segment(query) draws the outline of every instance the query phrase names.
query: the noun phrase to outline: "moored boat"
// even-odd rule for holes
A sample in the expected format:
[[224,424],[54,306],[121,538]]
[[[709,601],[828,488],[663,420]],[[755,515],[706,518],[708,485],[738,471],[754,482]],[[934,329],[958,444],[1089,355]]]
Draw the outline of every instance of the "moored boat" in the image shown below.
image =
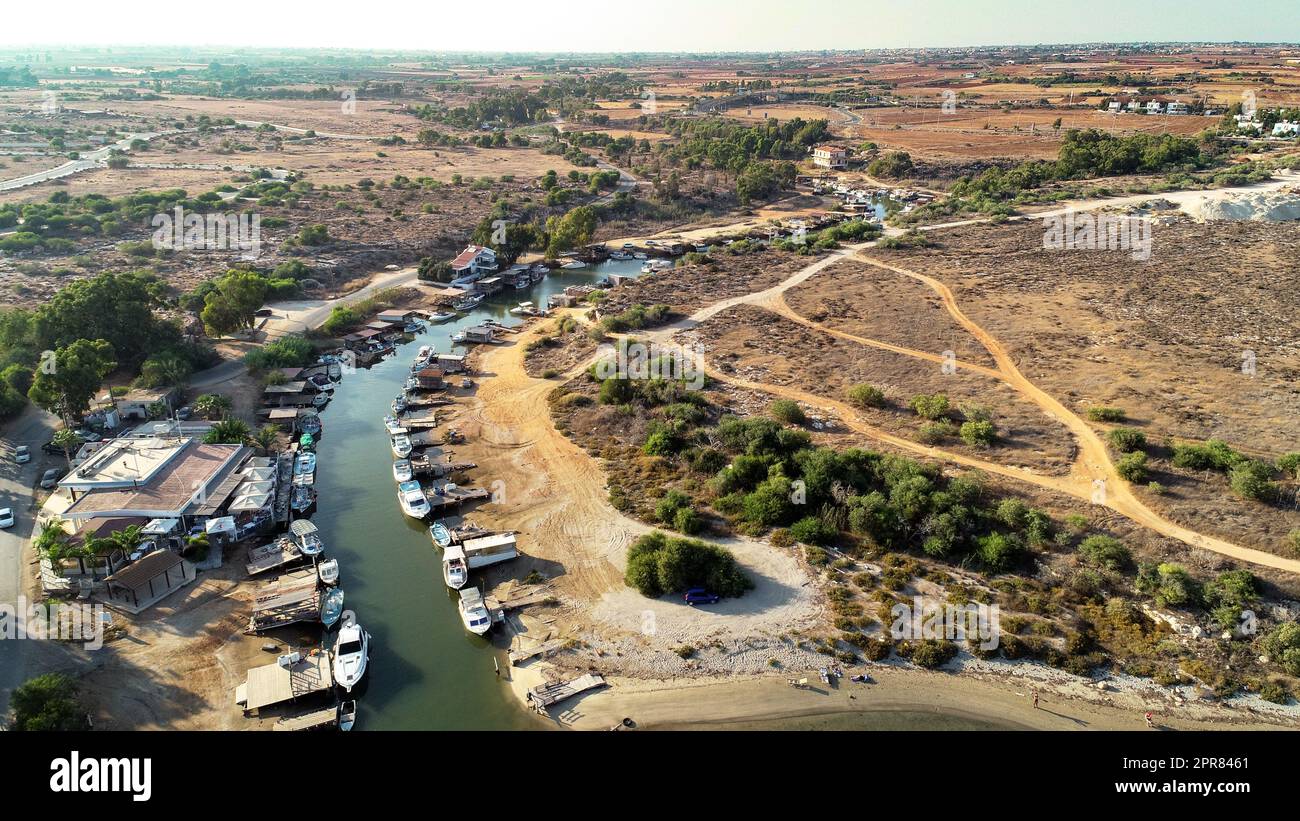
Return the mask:
[[412,465],[409,459],[401,459],[393,462],[393,475],[396,482],[400,484],[406,482],[411,481],[413,475],[412,470]]
[[393,453],[399,458],[406,458],[410,456],[412,449],[412,445],[408,436],[404,434],[400,434],[393,437],[391,445]]
[[310,556],[320,555],[323,551],[323,543],[319,535],[319,530],[309,519],[298,519],[290,522],[290,533],[299,550],[303,555]]
[[317,566],[317,574],[320,581],[326,585],[335,585],[339,581],[340,573],[340,568],[338,560],[334,558],[330,558],[320,562]]
[[341,628],[335,642],[333,652],[333,671],[335,681],[349,693],[357,685],[365,675],[368,659],[368,648],[370,636],[358,623],[353,622]]
[[441,323],[447,321],[456,317],[456,313],[452,312],[444,312],[434,311],[428,317],[428,321],[436,323]]
[[341,588],[333,587],[326,594],[322,603],[320,619],[323,625],[328,628],[337,623],[343,612],[344,600],[344,593]]
[[491,616],[478,589],[472,587],[461,590],[458,606],[463,623],[467,630],[477,635],[484,635],[491,629]]
[[400,483],[398,487],[398,498],[400,506],[406,515],[416,519],[424,519],[431,511],[431,507],[423,489],[417,481],[412,480]]
[[444,548],[452,544],[453,538],[450,530],[440,521],[434,523],[429,529],[430,535],[435,544]]
[[349,731],[355,726],[357,714],[357,703],[354,699],[342,703],[339,707],[338,727],[342,731]]
[[456,545],[450,545],[445,550],[443,560],[443,572],[444,580],[449,588],[458,590],[465,586],[468,579],[468,570],[463,549]]

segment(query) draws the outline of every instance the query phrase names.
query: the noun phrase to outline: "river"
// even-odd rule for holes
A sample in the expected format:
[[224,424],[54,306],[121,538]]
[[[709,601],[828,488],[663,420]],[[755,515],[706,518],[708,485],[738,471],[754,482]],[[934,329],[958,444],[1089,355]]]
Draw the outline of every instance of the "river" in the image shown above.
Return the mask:
[[[389,440],[382,421],[409,374],[409,366],[419,346],[431,344],[440,352],[452,351],[451,334],[490,318],[511,326],[520,323],[508,310],[524,299],[545,306],[548,297],[573,284],[593,284],[608,273],[639,275],[641,261],[612,261],[578,270],[556,270],[526,291],[509,289],[490,297],[472,311],[417,336],[384,361],[346,375],[322,415],[324,434],[319,443],[318,509],[313,517],[331,554],[339,559],[346,606],[372,635],[370,668],[357,695],[359,706],[358,728],[370,730],[539,728],[545,725],[518,704],[494,670],[493,657],[506,668],[505,651],[463,629],[453,594],[442,582],[439,551],[431,544],[426,527],[404,516],[398,507]],[[477,486],[478,476],[471,472],[465,486]]]

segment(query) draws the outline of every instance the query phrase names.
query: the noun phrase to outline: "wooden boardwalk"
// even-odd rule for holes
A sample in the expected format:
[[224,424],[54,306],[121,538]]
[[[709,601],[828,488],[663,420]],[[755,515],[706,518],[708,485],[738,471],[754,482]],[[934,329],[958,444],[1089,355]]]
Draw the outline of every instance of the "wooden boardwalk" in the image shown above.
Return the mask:
[[319,651],[314,651],[289,668],[281,667],[279,662],[249,669],[245,683],[236,687],[236,702],[247,712],[255,713],[262,708],[328,689],[334,685],[329,655]]
[[508,661],[511,666],[515,666],[523,662],[536,657],[544,658],[562,649],[567,643],[567,639],[558,638],[539,643],[530,648],[513,648],[508,653]]
[[603,676],[596,674],[588,674],[566,681],[552,682],[532,688],[527,695],[528,701],[540,710],[590,690],[607,686]]
[[281,536],[272,543],[249,549],[246,570],[251,577],[291,563],[303,558],[296,544],[286,536]]
[[272,731],[303,731],[319,728],[336,724],[338,720],[338,707],[333,706],[293,716],[286,716],[279,719],[272,727]]

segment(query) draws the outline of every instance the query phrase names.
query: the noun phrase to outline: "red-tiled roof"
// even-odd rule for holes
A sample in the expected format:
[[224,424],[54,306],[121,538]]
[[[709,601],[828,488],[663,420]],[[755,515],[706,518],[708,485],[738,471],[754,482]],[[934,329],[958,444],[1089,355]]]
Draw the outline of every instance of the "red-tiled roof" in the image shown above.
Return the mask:
[[452,261],[451,268],[462,268],[471,264],[480,252],[484,250],[484,246],[470,245],[459,255]]

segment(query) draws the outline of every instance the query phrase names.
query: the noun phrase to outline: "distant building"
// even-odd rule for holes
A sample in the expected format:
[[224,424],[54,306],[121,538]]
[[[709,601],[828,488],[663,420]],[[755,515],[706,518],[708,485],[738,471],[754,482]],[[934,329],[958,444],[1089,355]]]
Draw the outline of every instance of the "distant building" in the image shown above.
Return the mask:
[[1117,113],[1122,110],[1122,104],[1118,101],[1111,101],[1108,103],[1107,110],[1110,112]]
[[847,167],[847,152],[843,147],[832,145],[820,145],[813,148],[813,161],[815,165],[832,169],[841,169]]
[[1186,115],[1190,112],[1187,103],[1179,101],[1171,101],[1166,108],[1166,113],[1170,115]]
[[1163,113],[1163,104],[1157,100],[1152,100],[1146,103],[1146,112],[1149,114],[1159,114]]
[[1295,136],[1300,135],[1300,122],[1286,121],[1280,121],[1274,125],[1271,136],[1278,137]]

